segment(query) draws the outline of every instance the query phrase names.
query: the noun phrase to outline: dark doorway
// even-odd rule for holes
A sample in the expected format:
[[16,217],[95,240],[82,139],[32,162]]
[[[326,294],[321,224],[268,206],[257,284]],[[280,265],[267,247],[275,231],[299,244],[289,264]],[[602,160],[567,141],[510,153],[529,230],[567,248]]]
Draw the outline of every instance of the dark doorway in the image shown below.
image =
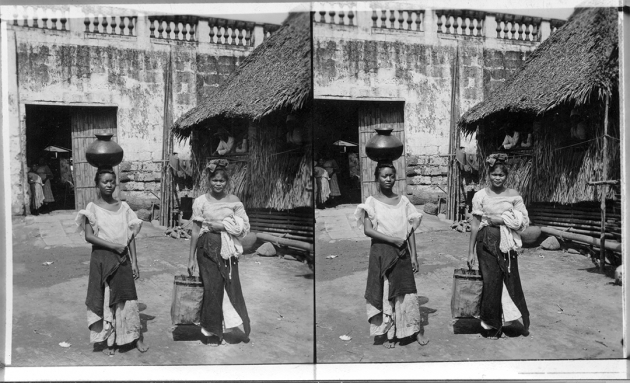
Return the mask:
[[[84,207],[97,196],[93,181],[96,170],[85,161],[85,150],[95,139],[96,133],[108,133],[113,135],[112,140],[117,142],[117,107],[97,107],[42,105],[26,105],[26,154],[27,166],[34,169],[39,176],[47,179],[49,186],[44,185],[44,195],[47,196],[46,187],[52,192],[52,198],[46,198],[47,202],[37,211],[46,213],[55,210],[73,210]],[[44,175],[46,167],[51,170],[48,175]],[[118,175],[118,166],[113,169]],[[113,196],[118,197],[118,188]],[[31,212],[33,207],[31,202]]]
[[[44,184],[48,183],[54,202],[50,201],[49,195],[46,202],[39,210],[45,212],[61,209],[75,209],[72,154],[71,121],[70,107],[64,106],[36,105],[26,105],[26,156],[27,166],[38,174],[46,173],[45,166],[53,173],[41,177]],[[32,205],[30,211],[34,211]]]
[[359,149],[358,108],[360,103],[356,101],[324,100],[314,100],[314,121],[313,128],[315,161],[322,159],[333,159],[339,167],[339,172],[337,176],[341,196],[335,200],[335,204],[344,203],[361,203],[361,174],[359,160]]

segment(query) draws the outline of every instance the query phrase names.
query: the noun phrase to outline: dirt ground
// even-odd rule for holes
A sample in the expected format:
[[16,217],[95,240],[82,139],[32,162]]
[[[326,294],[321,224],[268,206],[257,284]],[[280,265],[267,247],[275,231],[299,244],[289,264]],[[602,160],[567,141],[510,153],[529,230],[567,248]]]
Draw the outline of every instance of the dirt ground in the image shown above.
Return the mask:
[[[137,241],[137,247],[141,277],[136,283],[140,305],[145,342],[150,348],[144,355],[134,349],[109,357],[98,351],[89,342],[85,303],[91,246],[46,246],[38,237],[38,228],[17,217],[13,224],[14,263],[12,366],[50,366],[226,364],[299,363],[312,363],[314,358],[313,272],[305,264],[286,258],[266,258],[251,254],[242,256],[240,263],[241,283],[252,326],[249,344],[241,341],[242,331],[225,335],[228,345],[212,347],[202,344],[199,329],[195,326],[171,326],[170,311],[174,275],[186,273],[189,241],[161,237],[161,232],[146,224]],[[65,341],[72,345],[64,349],[58,344]],[[43,262],[54,261],[46,267]]]
[[[317,240],[316,245],[316,331],[318,363],[365,362],[446,361],[549,359],[600,359],[622,357],[622,288],[613,284],[612,276],[598,274],[591,260],[583,255],[537,249],[526,249],[519,259],[523,287],[531,317],[530,335],[526,337],[520,335],[519,324],[506,328],[502,339],[494,340],[481,337],[479,320],[469,319],[453,322],[450,311],[453,269],[465,266],[469,234],[447,230],[416,233],[416,239],[420,269],[416,281],[425,333],[431,342],[423,347],[415,343],[389,350],[373,344],[366,316],[364,295],[370,242],[367,238],[334,241],[327,235],[322,222],[316,225]],[[352,339],[348,341],[340,340],[340,335],[349,335]],[[327,259],[327,255],[338,255],[333,259]]]

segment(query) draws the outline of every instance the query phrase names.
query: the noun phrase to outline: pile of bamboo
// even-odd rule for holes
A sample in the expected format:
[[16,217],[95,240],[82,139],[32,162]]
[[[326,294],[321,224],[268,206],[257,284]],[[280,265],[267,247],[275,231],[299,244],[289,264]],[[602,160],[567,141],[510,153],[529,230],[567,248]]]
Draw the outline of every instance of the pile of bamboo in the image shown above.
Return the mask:
[[250,222],[251,231],[258,233],[267,233],[293,240],[301,241],[314,244],[314,213],[313,209],[298,209],[287,211],[280,211],[257,209],[252,209],[247,212]]
[[[583,203],[571,205],[562,205],[547,203],[535,203],[528,207],[529,216],[532,224],[539,226],[545,226],[559,230],[599,238],[601,230],[601,215],[600,208],[596,202],[591,203]],[[606,239],[613,239],[617,241],[621,241],[621,225],[620,200],[607,200],[605,235]]]

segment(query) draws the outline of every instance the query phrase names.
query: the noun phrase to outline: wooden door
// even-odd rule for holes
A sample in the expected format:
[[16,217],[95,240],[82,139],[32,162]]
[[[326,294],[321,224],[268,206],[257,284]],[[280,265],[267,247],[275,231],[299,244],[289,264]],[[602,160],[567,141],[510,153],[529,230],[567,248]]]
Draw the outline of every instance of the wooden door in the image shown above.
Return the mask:
[[[71,107],[71,114],[72,147],[73,163],[73,174],[75,182],[75,206],[76,210],[83,209],[90,201],[94,201],[97,195],[94,181],[94,177],[96,173],[96,168],[92,166],[86,161],[85,152],[88,146],[97,139],[95,134],[113,134],[112,140],[117,142],[117,109],[114,107]],[[117,187],[114,193],[114,198],[119,198],[119,187]],[[114,169],[118,181],[119,177],[118,165]]]
[[[376,133],[375,129],[381,127],[389,128],[393,129],[392,134],[401,140],[405,145],[404,132],[404,102],[360,102],[358,111],[359,139],[359,150],[361,177],[361,197],[363,202],[369,196],[375,194],[378,186],[374,180],[374,172],[376,163],[367,157],[365,150],[365,145]],[[397,173],[397,181],[394,187],[394,192],[402,195],[406,195],[406,166],[405,151],[402,156],[394,162]]]

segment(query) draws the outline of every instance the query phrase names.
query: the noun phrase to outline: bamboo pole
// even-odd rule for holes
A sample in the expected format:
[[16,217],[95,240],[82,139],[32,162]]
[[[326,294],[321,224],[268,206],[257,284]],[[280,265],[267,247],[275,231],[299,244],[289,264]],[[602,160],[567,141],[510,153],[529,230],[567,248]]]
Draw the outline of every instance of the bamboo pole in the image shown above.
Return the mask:
[[266,233],[257,233],[257,238],[264,241],[277,244],[296,248],[309,251],[313,251],[313,245],[302,241],[292,240]]
[[[599,269],[603,274],[605,267],[605,247],[606,215],[606,197],[608,189],[608,184],[602,184],[600,192],[601,192],[601,225],[600,244],[601,242],[600,251],[600,262]],[[607,180],[608,176],[607,146],[608,122],[609,100],[608,93],[605,98],[604,125],[603,145],[602,162],[603,162],[602,181]]]
[[605,247],[606,249],[611,250],[617,252],[621,252],[621,243],[614,241],[609,241],[602,243],[601,239],[599,240],[596,238],[585,235],[576,234],[558,230],[548,227],[541,227],[541,232],[558,237],[562,239],[566,238],[567,239],[588,244],[600,247],[600,249]]

